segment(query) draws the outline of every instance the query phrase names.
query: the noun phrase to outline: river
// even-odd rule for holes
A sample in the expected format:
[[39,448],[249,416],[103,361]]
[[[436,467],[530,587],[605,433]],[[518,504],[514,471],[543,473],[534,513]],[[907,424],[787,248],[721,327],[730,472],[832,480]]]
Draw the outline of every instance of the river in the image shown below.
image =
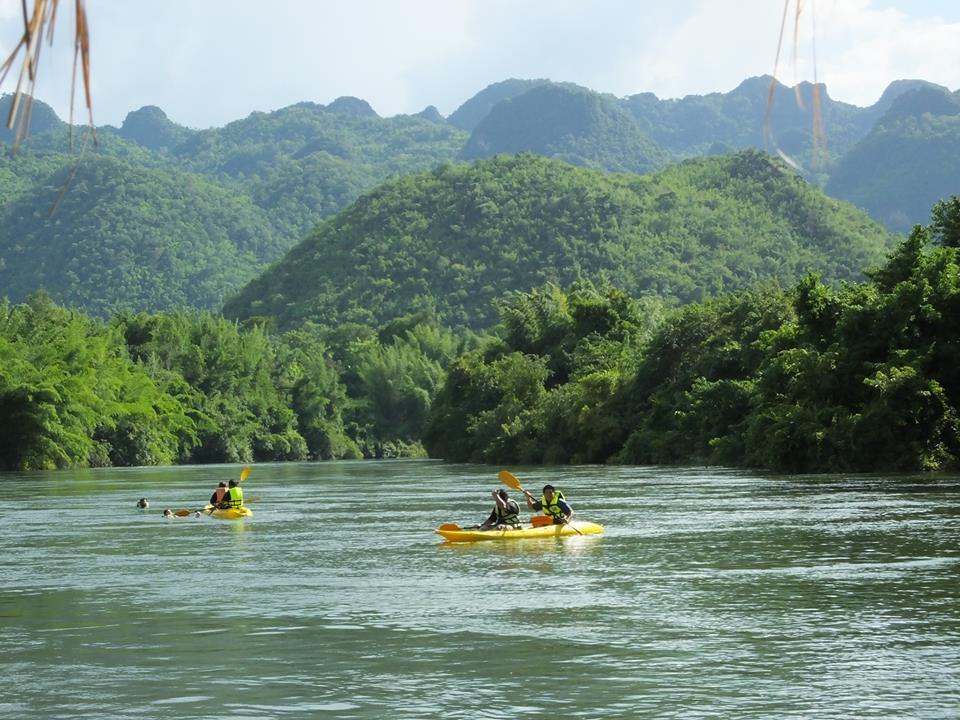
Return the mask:
[[[161,517],[162,510],[202,506],[219,480],[239,476],[239,466],[170,467],[0,474],[0,718],[684,718],[960,718],[960,478],[953,476],[854,476],[776,477],[731,470],[624,467],[510,468],[534,491],[549,481],[563,489],[580,517],[606,525],[603,536],[456,545],[444,543],[432,530],[442,522],[478,523],[491,509],[497,468],[423,461],[255,465],[244,486],[255,516],[241,521]],[[152,503],[146,512],[134,507],[141,495]]]

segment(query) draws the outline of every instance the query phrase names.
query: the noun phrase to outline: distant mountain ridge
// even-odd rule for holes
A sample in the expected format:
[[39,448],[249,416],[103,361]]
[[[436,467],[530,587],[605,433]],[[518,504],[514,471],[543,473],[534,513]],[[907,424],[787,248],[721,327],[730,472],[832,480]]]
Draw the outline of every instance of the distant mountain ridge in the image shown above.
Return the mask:
[[613,99],[572,84],[542,83],[522,93],[498,102],[476,126],[461,154],[462,159],[473,160],[506,153],[531,152],[549,157],[554,157],[579,165],[614,171],[645,173],[665,165],[669,156],[644,133],[630,115]]
[[[531,152],[606,171],[644,173],[680,160],[762,146],[770,77],[749,78],[732,91],[663,101],[650,92],[619,98],[566,83],[511,79],[484,88],[445,119],[431,106],[416,114],[381,118],[366,101],[346,95],[326,105],[306,101],[268,113],[257,112],[219,128],[196,130],[174,123],[160,108],[149,106],[130,112],[120,127],[97,127],[98,146],[88,146],[81,164],[91,158],[115,159],[112,172],[132,179],[139,192],[130,194],[125,182],[106,182],[110,173],[90,173],[83,184],[90,202],[63,202],[53,224],[42,221],[53,205],[49,188],[60,189],[78,157],[70,151],[68,127],[44,102],[34,101],[30,136],[17,153],[0,163],[0,266],[19,267],[24,275],[4,290],[16,300],[40,282],[29,261],[41,263],[52,236],[76,239],[67,256],[109,247],[118,250],[75,259],[75,264],[93,274],[96,262],[124,264],[140,250],[125,233],[138,222],[144,202],[157,203],[155,237],[167,238],[176,267],[208,268],[207,247],[218,247],[236,280],[247,281],[303,239],[318,224],[389,179],[451,163],[503,153]],[[958,191],[955,104],[960,94],[922,80],[894,81],[875,104],[865,109],[832,100],[820,87],[829,157],[825,163],[813,163],[810,110],[813,87],[803,83],[798,89],[806,109],[797,108],[792,88],[777,84],[768,128],[780,149],[806,169],[808,180],[862,207],[899,232],[926,220],[931,202]],[[42,283],[56,298],[109,313],[121,296],[74,269],[66,279],[42,271]],[[228,286],[218,280],[199,293],[131,291],[130,307],[151,310],[181,301],[213,309]],[[222,246],[222,232],[203,227],[188,194],[169,191],[174,186],[198,188],[213,217],[232,206],[243,220],[230,224],[237,238]],[[156,287],[181,288],[184,279],[169,266],[145,263],[140,273],[157,273]],[[260,236],[255,253],[242,250],[244,235]],[[13,132],[0,127],[0,146],[13,144]],[[80,231],[98,233],[98,245],[80,239]],[[169,195],[162,198],[144,187],[154,182]],[[9,110],[10,96],[1,96],[0,116]],[[96,177],[105,183],[101,189],[90,185]],[[190,218],[187,232],[177,218]]]
[[492,108],[501,102],[522,94],[533,88],[549,83],[547,79],[525,80],[511,78],[488,86],[460,105],[447,119],[452,125],[471,132],[489,115]]
[[864,208],[874,217],[896,231],[907,233],[915,224],[922,224],[925,211],[949,194],[960,194],[960,96],[938,87],[918,87],[898,96],[864,139],[840,160],[826,187],[829,193]]

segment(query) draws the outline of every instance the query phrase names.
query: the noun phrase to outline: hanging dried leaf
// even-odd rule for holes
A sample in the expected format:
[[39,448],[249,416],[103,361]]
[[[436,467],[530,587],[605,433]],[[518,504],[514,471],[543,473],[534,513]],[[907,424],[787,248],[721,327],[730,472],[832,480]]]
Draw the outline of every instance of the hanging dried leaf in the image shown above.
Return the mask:
[[[6,120],[6,128],[15,130],[14,149],[28,134],[29,124],[44,35],[48,44],[52,45],[60,0],[33,0],[32,12],[28,12],[27,0],[22,0],[23,34],[11,53],[0,66],[0,87],[21,56],[21,63],[10,111]],[[71,144],[72,136],[74,97],[73,89],[76,85],[77,67],[81,68],[85,92],[85,102],[88,112],[88,125],[92,135],[94,131],[90,85],[90,56],[89,33],[84,0],[74,0],[75,18],[73,77],[70,105]]]
[[[805,170],[799,163],[784,152],[777,144],[772,128],[771,117],[774,104],[778,67],[792,1],[794,10],[793,15],[793,60],[795,77],[799,54],[801,17],[805,8],[802,0],[785,0],[772,77],[768,93],[763,132],[765,142],[770,143],[777,154],[796,170]],[[827,159],[826,138],[822,116],[821,88],[817,75],[815,7],[811,0],[809,13],[812,27],[813,83],[811,102],[813,157],[816,164]],[[794,93],[798,107],[806,110],[800,91],[799,83],[794,81]]]

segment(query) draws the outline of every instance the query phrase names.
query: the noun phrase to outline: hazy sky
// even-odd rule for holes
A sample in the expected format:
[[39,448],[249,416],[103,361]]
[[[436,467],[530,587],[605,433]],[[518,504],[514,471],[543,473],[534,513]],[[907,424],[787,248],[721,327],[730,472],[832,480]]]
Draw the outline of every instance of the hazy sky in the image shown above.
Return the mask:
[[[86,0],[91,31],[95,123],[119,125],[129,111],[158,104],[174,122],[197,128],[222,125],[257,110],[269,111],[304,100],[326,104],[342,94],[362,97],[382,116],[417,112],[432,103],[446,116],[483,87],[509,77],[569,81],[619,96],[651,91],[662,98],[731,90],[746,77],[772,73],[784,0],[348,0]],[[814,56],[818,79],[826,83],[830,97],[863,106],[874,103],[892,79],[921,78],[957,89],[960,85],[960,0],[805,0],[795,63],[791,23],[776,76],[787,84],[813,78]],[[63,1],[54,46],[43,48],[37,96],[68,117],[74,3]],[[21,34],[20,0],[0,0],[0,53],[5,58]],[[9,76],[0,91],[11,92],[14,84]]]

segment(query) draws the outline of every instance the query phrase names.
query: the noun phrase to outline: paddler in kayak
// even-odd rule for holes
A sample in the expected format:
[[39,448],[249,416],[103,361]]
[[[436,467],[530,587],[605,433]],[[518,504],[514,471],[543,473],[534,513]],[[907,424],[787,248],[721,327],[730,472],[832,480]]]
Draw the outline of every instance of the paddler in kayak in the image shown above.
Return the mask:
[[223,502],[228,489],[228,481],[221,481],[209,500],[209,504],[215,507],[217,507]]
[[501,530],[513,528],[519,528],[521,524],[519,516],[520,508],[517,502],[509,498],[507,491],[503,488],[491,492],[495,502],[495,506],[490,515],[481,525],[475,527],[480,530],[487,530],[494,529]]
[[243,507],[243,491],[237,480],[230,479],[227,490],[223,497],[223,499],[219,504],[214,506],[218,509],[238,509]]
[[529,508],[534,511],[542,513],[551,517],[554,524],[568,524],[574,515],[574,511],[565,498],[564,494],[548,483],[543,488],[543,495],[540,501],[535,501],[530,493],[526,492],[526,501]]

